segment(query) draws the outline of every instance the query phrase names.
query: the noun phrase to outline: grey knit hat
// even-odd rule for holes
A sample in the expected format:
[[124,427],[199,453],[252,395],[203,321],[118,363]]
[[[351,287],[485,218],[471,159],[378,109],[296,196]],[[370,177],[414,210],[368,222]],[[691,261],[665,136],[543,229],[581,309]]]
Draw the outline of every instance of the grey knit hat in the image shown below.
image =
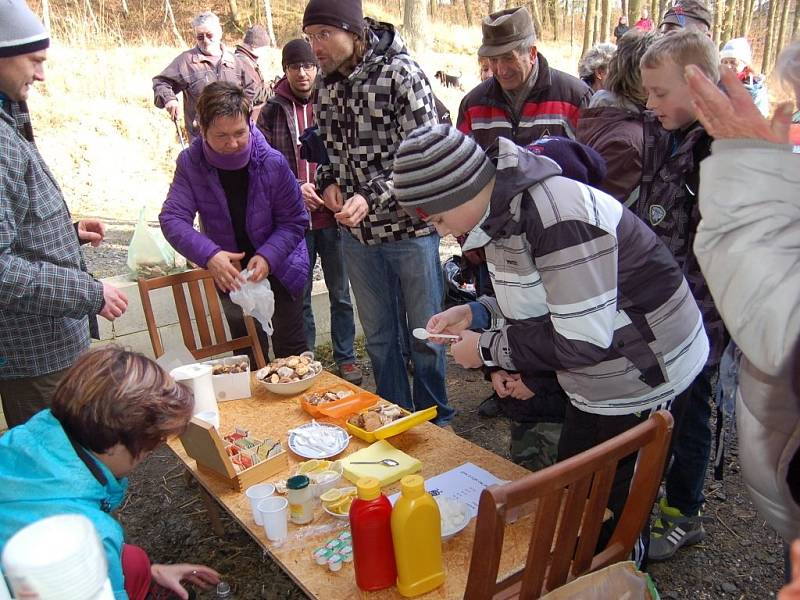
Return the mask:
[[49,36],[38,16],[28,7],[24,0],[0,0],[0,58],[11,57],[40,51],[49,47]]
[[396,154],[393,169],[393,184],[395,196],[401,207],[412,216],[425,219],[430,215],[438,214],[459,206],[475,197],[489,182],[495,173],[495,166],[471,137],[467,137],[455,128],[448,125],[422,126],[414,131],[401,144]]

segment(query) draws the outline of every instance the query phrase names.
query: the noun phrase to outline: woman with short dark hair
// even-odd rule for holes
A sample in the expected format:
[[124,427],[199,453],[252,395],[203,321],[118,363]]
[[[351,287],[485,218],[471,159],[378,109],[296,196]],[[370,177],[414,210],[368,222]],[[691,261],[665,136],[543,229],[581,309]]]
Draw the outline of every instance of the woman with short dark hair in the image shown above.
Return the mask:
[[206,587],[218,583],[218,574],[210,568],[191,564],[151,565],[143,549],[124,543],[124,533],[119,523],[110,513],[121,505],[127,488],[127,477],[160,443],[185,431],[193,409],[193,398],[189,389],[173,380],[155,362],[141,355],[113,345],[84,354],[64,376],[54,394],[51,409],[41,411],[26,423],[11,429],[0,438],[0,537],[0,551],[14,534],[27,525],[50,516],[69,513],[81,514],[91,520],[103,544],[106,554],[109,578],[116,598],[144,600],[154,588],[165,588],[186,599],[188,595],[181,582]]
[[[227,294],[241,286],[240,268],[247,268],[251,283],[268,279],[275,298],[272,341],[275,357],[283,357],[307,351],[300,299],[309,270],[309,260],[304,238],[309,219],[297,181],[283,155],[268,144],[263,135],[250,121],[250,102],[240,87],[226,82],[215,82],[206,87],[197,103],[197,117],[201,135],[179,155],[174,178],[159,217],[163,233],[172,246],[190,261],[210,271],[222,295],[222,300],[232,337],[247,336],[241,309],[230,301]],[[269,349],[269,339],[263,328],[257,327],[265,357]],[[200,214],[201,232],[193,228],[194,218]]]

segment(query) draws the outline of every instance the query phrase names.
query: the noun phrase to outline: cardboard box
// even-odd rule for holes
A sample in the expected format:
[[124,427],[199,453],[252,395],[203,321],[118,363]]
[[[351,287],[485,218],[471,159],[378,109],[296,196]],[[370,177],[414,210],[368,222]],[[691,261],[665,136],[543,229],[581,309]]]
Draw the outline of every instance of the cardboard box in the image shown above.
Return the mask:
[[[211,365],[214,370],[236,370],[238,371],[212,375],[213,385],[217,402],[246,398],[252,397],[249,357],[243,355],[239,355],[208,361],[202,363]],[[237,370],[243,367],[245,370]]]

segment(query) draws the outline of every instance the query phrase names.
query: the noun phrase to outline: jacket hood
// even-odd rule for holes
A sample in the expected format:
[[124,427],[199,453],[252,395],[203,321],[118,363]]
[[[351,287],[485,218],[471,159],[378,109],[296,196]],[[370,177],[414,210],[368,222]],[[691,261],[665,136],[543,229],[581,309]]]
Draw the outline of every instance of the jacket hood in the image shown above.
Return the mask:
[[394,26],[388,23],[379,22],[369,18],[365,18],[367,25],[366,33],[369,45],[365,55],[361,62],[349,77],[353,80],[365,79],[372,72],[379,69],[384,65],[392,61],[394,57],[403,54],[408,54],[408,50],[402,38]]
[[585,143],[589,143],[597,138],[601,134],[611,129],[617,128],[622,121],[635,121],[641,123],[643,122],[643,113],[636,112],[627,109],[609,105],[610,106],[601,106],[583,109],[580,114],[580,118],[578,124],[579,140]]
[[296,96],[292,90],[287,77],[283,76],[275,86],[273,98],[277,97],[286,99],[292,103],[299,103],[304,105],[312,102],[312,95],[304,102]]
[[[59,422],[48,409],[37,414],[24,425],[11,429],[0,440],[0,478],[4,483],[0,488],[0,502],[41,502],[50,499],[55,501],[64,496],[65,482],[69,482],[68,491],[70,498],[94,502],[107,508],[106,512],[117,508],[121,505],[127,485],[127,479],[118,480],[101,461],[94,461],[108,480],[104,487],[93,475],[77,455]],[[18,477],[17,473],[23,473],[24,477]]]
[[495,178],[495,184],[490,203],[490,213],[483,226],[484,232],[493,237],[512,218],[511,205],[518,195],[534,185],[551,177],[563,174],[561,168],[552,160],[546,157],[535,154],[517,145],[512,141],[506,138],[499,138],[495,162],[497,167]]

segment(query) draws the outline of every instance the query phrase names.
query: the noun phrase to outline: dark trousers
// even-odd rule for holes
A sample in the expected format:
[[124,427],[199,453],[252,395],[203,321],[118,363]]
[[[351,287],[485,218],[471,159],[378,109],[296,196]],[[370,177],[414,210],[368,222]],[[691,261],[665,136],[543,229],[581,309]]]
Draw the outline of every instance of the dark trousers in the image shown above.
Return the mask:
[[[275,358],[297,355],[308,350],[303,319],[303,305],[301,299],[294,299],[288,291],[275,276],[269,276],[268,279],[274,295],[275,308],[272,320],[274,330],[272,336],[272,344]],[[232,338],[248,336],[241,308],[230,300],[228,294],[219,293]],[[265,358],[269,362],[269,337],[256,319],[256,328]],[[246,352],[250,359],[251,365],[255,365],[254,358],[251,352]]]
[[705,368],[682,394],[682,401],[677,403],[672,413],[677,417],[672,439],[672,461],[668,468],[665,485],[667,502],[670,506],[678,509],[685,515],[692,516],[697,515],[704,501],[703,487],[710,456],[712,434],[710,424],[712,388],[712,380],[717,374],[718,366]]
[[[560,461],[580,453],[618,435],[647,420],[653,411],[649,410],[627,415],[600,415],[583,412],[568,403],[559,444],[558,459]],[[635,468],[638,453],[634,453],[619,461],[610,493],[607,507],[614,515],[603,525],[598,542],[597,549],[605,548],[626,503],[631,482]],[[670,407],[674,420],[673,432],[679,428],[684,406],[689,396],[690,387],[673,400]],[[640,547],[634,549],[635,558],[643,570],[646,566],[647,548],[649,544],[649,523],[640,537]],[[674,435],[670,443],[674,446]]]
[[50,407],[52,396],[57,386],[68,369],[65,369],[44,375],[10,380],[0,380],[0,393],[4,415],[8,428],[22,424],[35,414]]

